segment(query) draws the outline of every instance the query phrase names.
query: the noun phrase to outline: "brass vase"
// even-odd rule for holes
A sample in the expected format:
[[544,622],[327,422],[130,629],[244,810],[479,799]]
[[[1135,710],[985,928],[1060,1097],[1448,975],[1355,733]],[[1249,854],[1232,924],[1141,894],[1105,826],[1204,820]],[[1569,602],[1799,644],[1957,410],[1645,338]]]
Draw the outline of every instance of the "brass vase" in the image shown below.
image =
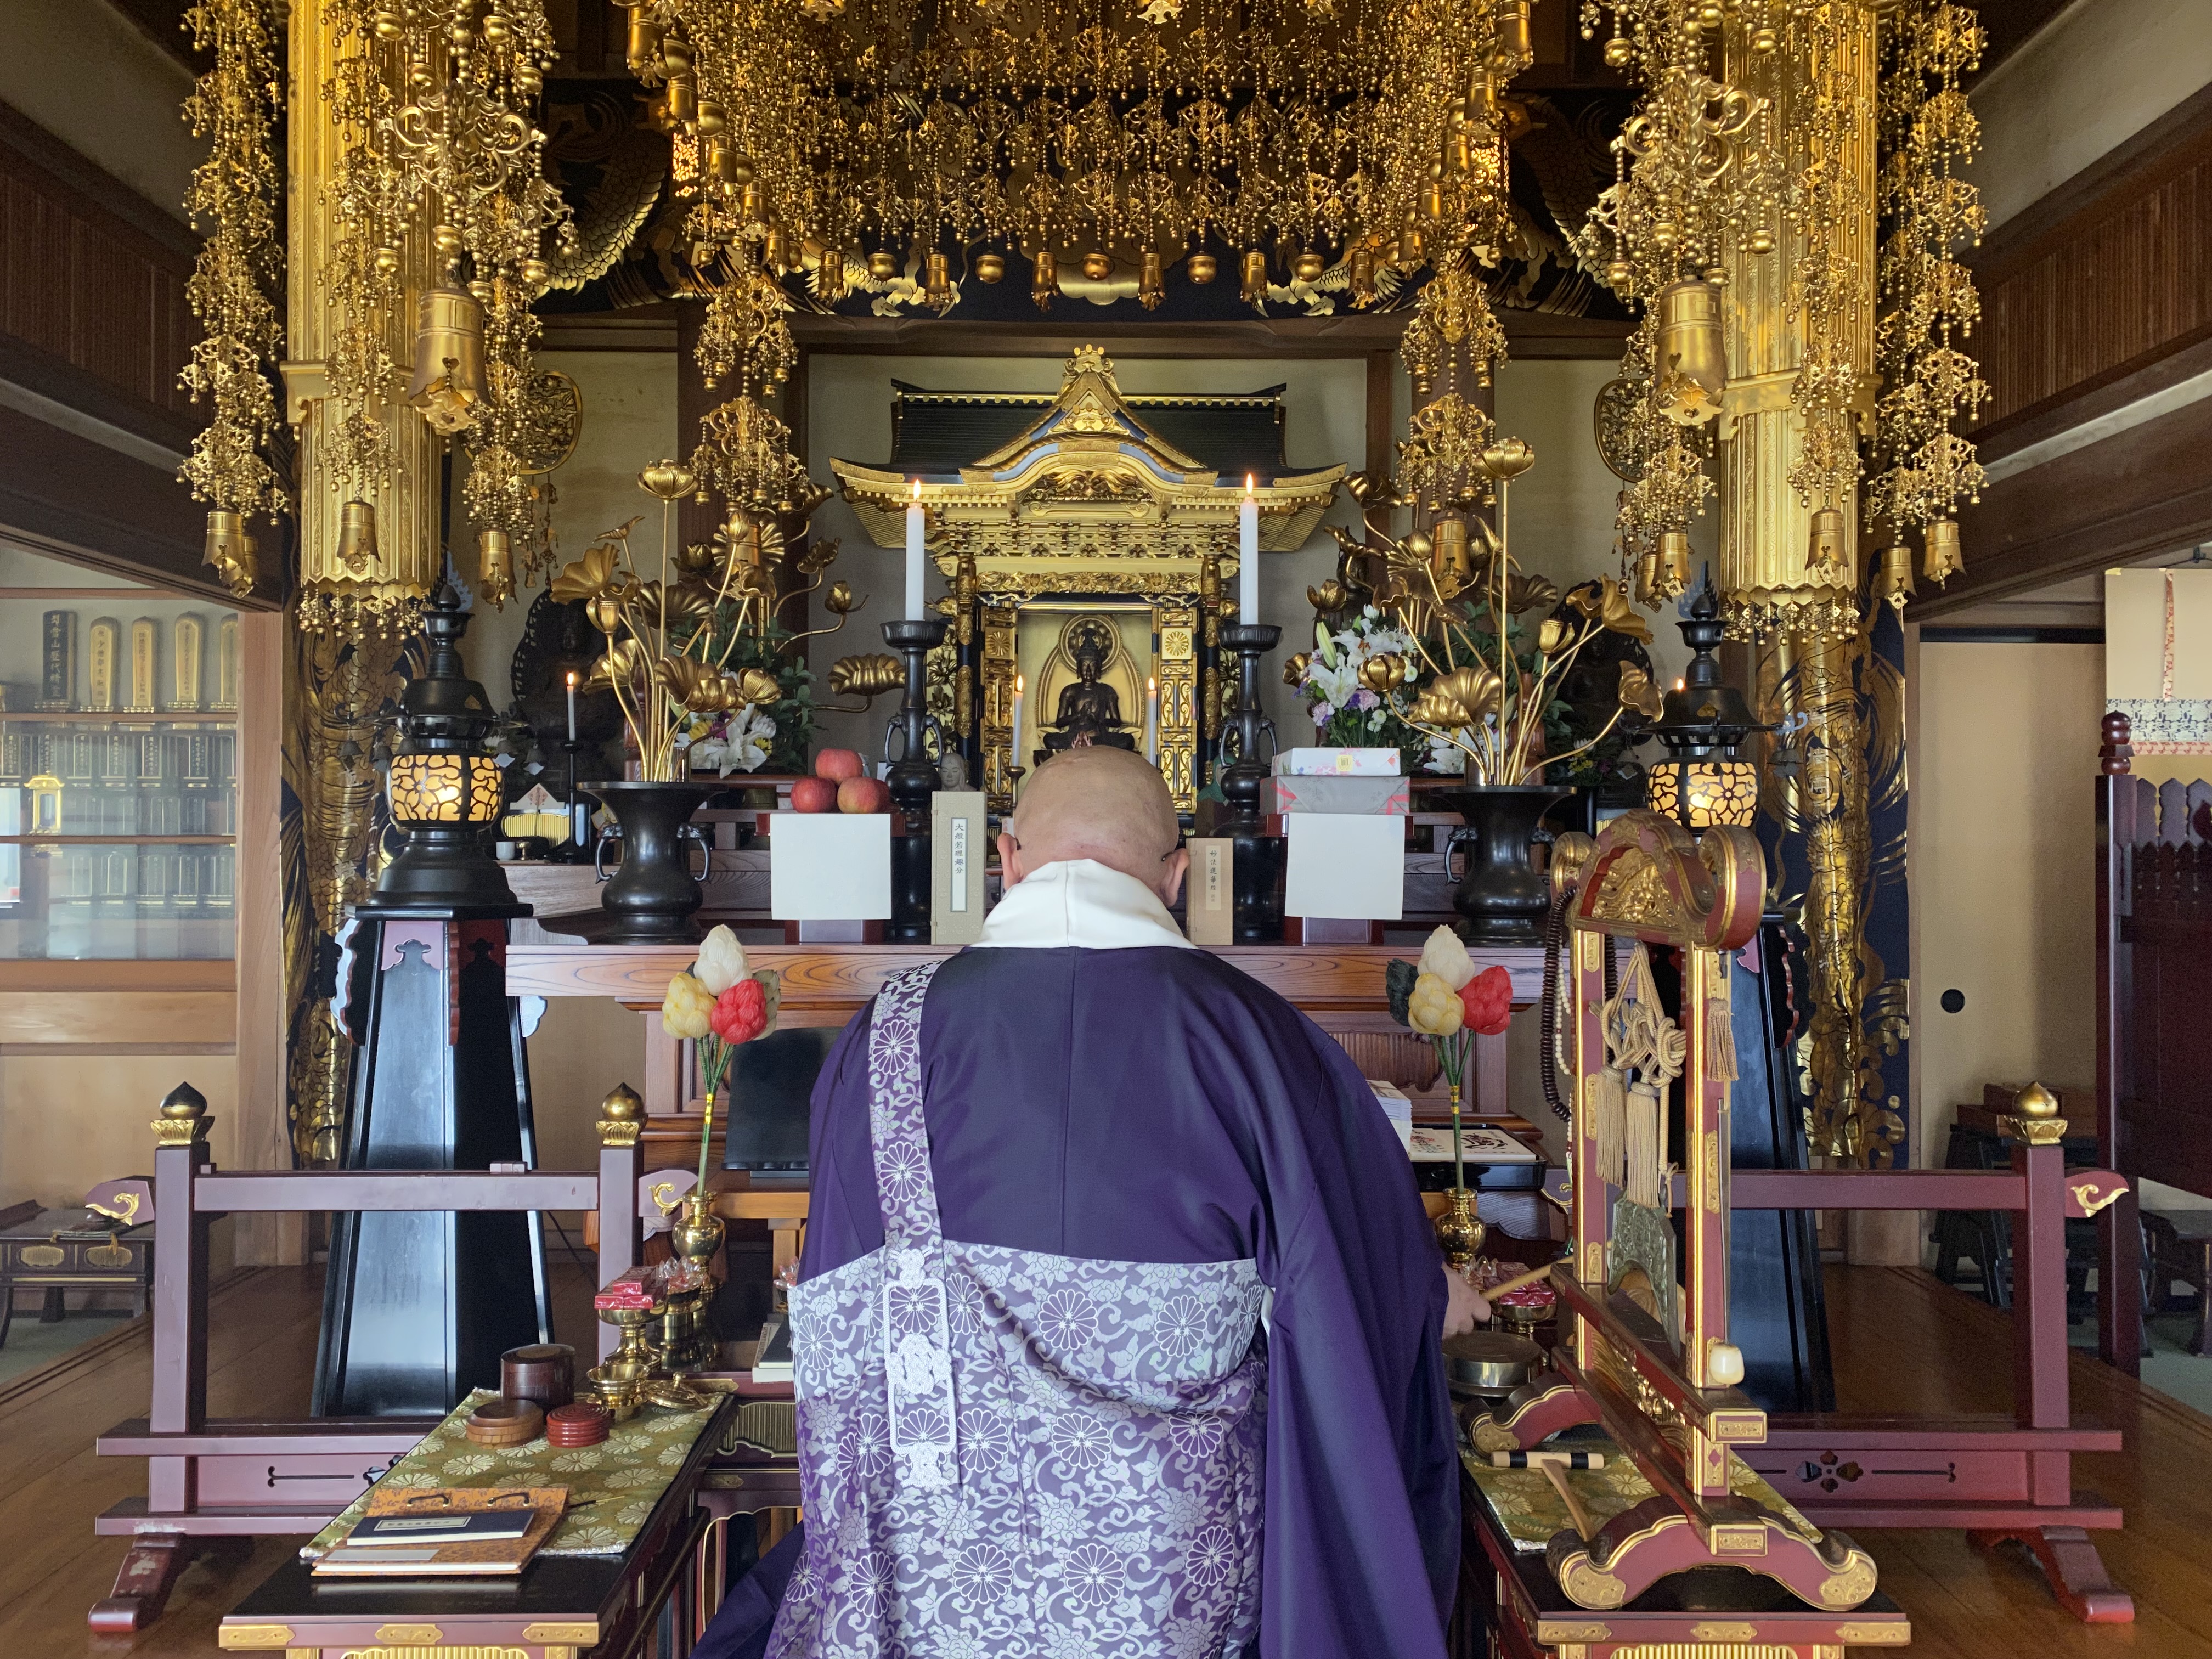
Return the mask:
[[662,1322],[662,1364],[672,1375],[712,1367],[715,1346],[708,1326],[708,1308],[714,1291],[709,1267],[725,1237],[725,1223],[711,1212],[711,1195],[696,1190],[683,1199],[671,1220],[672,1246],[688,1270],[685,1288],[670,1293]]
[[1463,1274],[1476,1259],[1486,1236],[1486,1227],[1477,1217],[1474,1194],[1461,1186],[1447,1192],[1448,1207],[1435,1223],[1435,1231],[1448,1266]]

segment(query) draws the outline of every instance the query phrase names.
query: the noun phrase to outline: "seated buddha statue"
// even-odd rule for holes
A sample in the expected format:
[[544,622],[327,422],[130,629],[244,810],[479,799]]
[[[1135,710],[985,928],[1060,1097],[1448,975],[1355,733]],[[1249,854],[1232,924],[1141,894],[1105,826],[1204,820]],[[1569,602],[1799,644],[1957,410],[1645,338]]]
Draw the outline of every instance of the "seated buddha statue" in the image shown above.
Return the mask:
[[1100,678],[1110,641],[1102,626],[1078,629],[1068,647],[1079,677],[1061,689],[1054,719],[1046,726],[1043,741],[1047,754],[1091,744],[1133,750],[1137,744],[1121,716],[1118,691]]

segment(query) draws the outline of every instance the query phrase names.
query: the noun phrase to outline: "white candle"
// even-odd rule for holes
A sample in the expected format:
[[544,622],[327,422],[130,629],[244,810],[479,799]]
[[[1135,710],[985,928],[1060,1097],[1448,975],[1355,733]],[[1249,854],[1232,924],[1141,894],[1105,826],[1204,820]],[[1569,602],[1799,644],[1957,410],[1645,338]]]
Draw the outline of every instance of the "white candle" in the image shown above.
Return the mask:
[[1254,477],[1248,475],[1239,515],[1239,622],[1249,626],[1260,622],[1259,608],[1258,515]]
[[576,696],[578,677],[575,672],[570,670],[566,676],[567,710],[567,737],[570,743],[577,742],[577,725]]
[[1156,678],[1148,678],[1145,740],[1147,758],[1157,765],[1158,757],[1158,695]]
[[1018,767],[1022,765],[1022,716],[1024,696],[1024,678],[1018,675],[1012,703],[1012,730],[1010,765]]
[[925,514],[920,497],[921,484],[918,478],[913,482],[912,496],[906,514],[906,591],[905,617],[909,620],[921,620],[924,615]]

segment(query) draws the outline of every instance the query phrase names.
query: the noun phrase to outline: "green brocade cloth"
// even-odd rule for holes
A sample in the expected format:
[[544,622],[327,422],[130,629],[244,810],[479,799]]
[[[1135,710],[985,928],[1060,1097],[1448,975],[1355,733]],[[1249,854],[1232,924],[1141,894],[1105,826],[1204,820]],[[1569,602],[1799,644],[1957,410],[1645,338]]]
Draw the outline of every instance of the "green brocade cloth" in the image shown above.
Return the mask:
[[[1498,1468],[1462,1444],[1461,1461],[1516,1553],[1541,1553],[1556,1533],[1573,1528],[1573,1521],[1551,1480],[1540,1469]],[[1554,1443],[1551,1449],[1602,1453],[1607,1461],[1602,1469],[1571,1469],[1565,1472],[1566,1480],[1600,1529],[1619,1515],[1658,1495],[1630,1460],[1607,1440],[1577,1440]],[[1804,1536],[1814,1539],[1820,1534],[1790,1503],[1731,1452],[1729,1455],[1730,1486],[1735,1495],[1783,1516]]]
[[574,1450],[552,1447],[544,1437],[507,1448],[482,1448],[466,1439],[465,1423],[477,1407],[497,1396],[490,1390],[477,1390],[301,1551],[301,1559],[313,1561],[334,1548],[366,1512],[370,1492],[431,1487],[567,1487],[568,1510],[538,1553],[554,1556],[615,1556],[624,1553],[689,1458],[714,1407],[682,1413],[649,1406],[627,1422],[614,1424],[608,1441]]

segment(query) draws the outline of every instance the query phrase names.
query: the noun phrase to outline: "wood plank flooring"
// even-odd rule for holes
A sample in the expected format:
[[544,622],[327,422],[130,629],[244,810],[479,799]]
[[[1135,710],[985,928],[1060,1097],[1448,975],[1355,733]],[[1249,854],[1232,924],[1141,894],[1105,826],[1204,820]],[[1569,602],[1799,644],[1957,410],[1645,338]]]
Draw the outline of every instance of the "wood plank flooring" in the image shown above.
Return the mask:
[[[2126,1453],[2077,1461],[2079,1483],[2123,1505],[2129,1521],[2122,1533],[2094,1534],[2114,1580],[2136,1597],[2139,1620],[2132,1626],[2082,1626],[2055,1607],[2035,1565],[2016,1547],[1984,1554],[1950,1531],[1876,1532],[1861,1537],[1880,1564],[1883,1585],[1911,1614],[1923,1659],[2090,1659],[2133,1650],[2160,1659],[2212,1659],[2212,1420],[2078,1357],[2071,1377],[2075,1412],[2122,1428]],[[93,1517],[118,1498],[143,1490],[143,1464],[93,1456],[93,1435],[145,1409],[149,1379],[145,1328],[137,1324],[74,1356],[69,1364],[0,1395],[0,1654],[12,1659],[63,1659],[63,1656],[210,1656],[219,1617],[296,1546],[296,1539],[215,1543],[185,1573],[160,1624],[131,1638],[92,1638],[83,1622],[88,1607],[107,1592],[125,1543],[92,1536]],[[1841,1268],[1829,1272],[1830,1320],[1844,1408],[1907,1413],[2008,1410],[2011,1374],[2009,1319],[1911,1269]],[[210,1411],[222,1416],[305,1414],[321,1302],[317,1269],[257,1269],[228,1282],[213,1297]],[[556,1326],[571,1340],[591,1327],[582,1274],[556,1258]]]

